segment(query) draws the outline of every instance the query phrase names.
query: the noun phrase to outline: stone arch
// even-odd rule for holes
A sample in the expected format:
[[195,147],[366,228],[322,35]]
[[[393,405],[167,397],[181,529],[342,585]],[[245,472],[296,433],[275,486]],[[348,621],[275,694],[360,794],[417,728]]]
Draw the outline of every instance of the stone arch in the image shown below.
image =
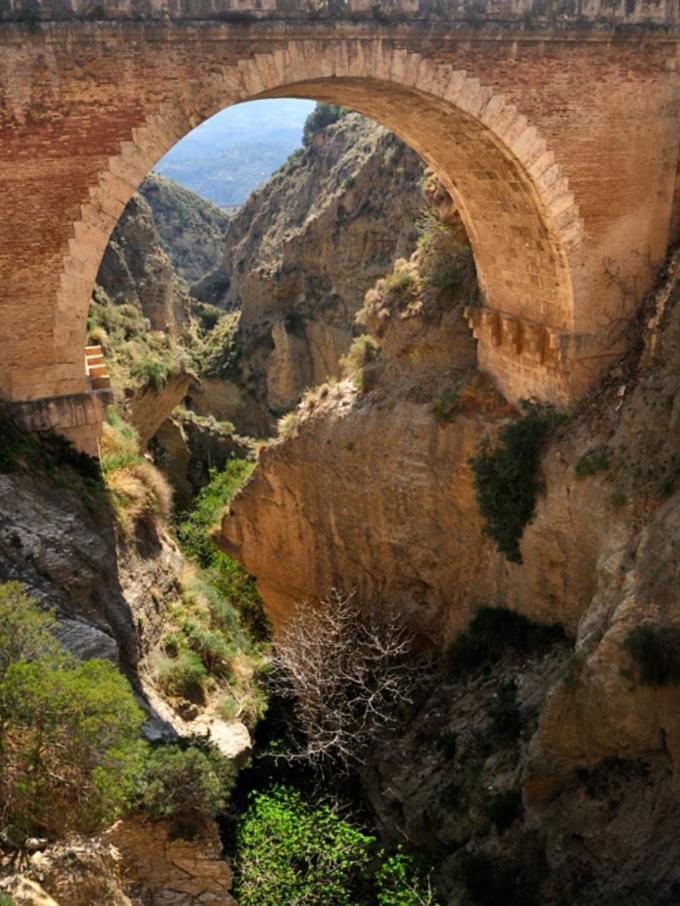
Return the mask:
[[[152,111],[110,161],[81,208],[81,219],[74,224],[58,292],[55,331],[56,361],[80,363],[91,290],[107,240],[128,199],[157,160],[187,132],[222,108],[241,101],[278,96],[298,96],[344,104],[376,120],[397,133],[433,167],[457,202],[470,237],[487,308],[493,344],[500,347],[507,332],[518,351],[529,348],[539,366],[555,366],[554,337],[570,333],[574,327],[573,262],[583,240],[583,226],[568,183],[545,141],[517,108],[473,76],[409,51],[388,47],[380,40],[349,39],[330,43],[294,39],[272,52],[256,53],[231,64],[212,67],[204,79],[176,84],[170,97]],[[471,320],[479,327],[480,315]]]

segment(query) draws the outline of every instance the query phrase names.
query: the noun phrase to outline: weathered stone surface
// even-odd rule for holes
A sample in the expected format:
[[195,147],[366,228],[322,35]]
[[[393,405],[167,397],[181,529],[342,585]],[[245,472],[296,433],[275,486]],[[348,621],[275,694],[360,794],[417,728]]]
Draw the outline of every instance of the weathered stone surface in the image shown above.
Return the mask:
[[169,179],[153,172],[147,176],[139,189],[139,193],[150,207],[160,242],[177,273],[189,284],[201,279],[216,267],[220,259],[229,218],[225,212],[202,197]]
[[136,391],[126,404],[127,419],[138,432],[141,447],[145,448],[147,444],[186,396],[190,387],[196,380],[195,375],[188,372],[170,376],[159,389],[147,385]]
[[99,658],[108,659],[118,663],[118,647],[115,641],[111,636],[90,624],[81,621],[65,619],[60,621],[57,628],[56,635],[64,647],[80,659]]
[[218,906],[238,906],[229,893],[233,876],[231,869],[222,856],[222,849],[216,825],[207,826],[203,835],[191,841],[171,838],[167,827],[160,823],[151,824],[132,820],[120,822],[111,829],[107,836],[119,851],[125,866],[128,884],[142,902],[157,906],[195,906],[208,903]]
[[207,301],[240,311],[239,329],[235,339],[239,359],[230,371],[228,387],[236,390],[216,389],[206,381],[204,402],[218,406],[243,432],[270,435],[275,418],[297,404],[303,391],[339,374],[339,363],[357,330],[354,321],[367,289],[401,256],[410,254],[416,241],[416,223],[425,201],[422,190],[423,162],[400,141],[373,122],[352,114],[319,131],[301,154],[283,166],[265,185],[255,192],[229,224],[221,266],[192,292]]
[[[96,903],[107,903],[113,906],[140,906],[140,900],[128,897],[127,885],[124,876],[125,868],[121,861],[120,854],[108,840],[73,836],[65,841],[53,844],[32,855],[22,873],[18,874],[11,873],[5,880],[0,880],[0,889],[10,892],[17,906],[92,906]],[[5,865],[5,872],[12,869]]]
[[[544,488],[521,542],[522,564],[504,561],[483,536],[467,459],[481,436],[492,435],[508,412],[472,384],[465,392],[450,422],[439,427],[432,416],[431,403],[460,377],[442,370],[387,361],[371,392],[360,395],[343,384],[303,408],[297,429],[262,452],[256,471],[224,517],[220,545],[241,559],[257,578],[264,599],[277,625],[284,623],[296,601],[323,598],[332,586],[398,604],[418,629],[441,646],[466,623],[473,608],[482,604],[502,603],[542,623],[560,622],[576,640],[575,657],[547,694],[523,779],[528,803],[545,808],[579,769],[590,769],[607,759],[666,758],[675,785],[680,761],[680,702],[677,686],[646,687],[624,643],[628,632],[645,620],[667,626],[680,625],[676,592],[680,529],[680,497],[677,490],[680,434],[676,429],[677,357],[680,351],[680,308],[677,304],[678,261],[673,261],[660,293],[667,301],[660,338],[654,318],[654,356],[623,363],[554,439],[544,453],[541,470]],[[605,449],[605,465],[580,478],[575,467],[587,453]]]

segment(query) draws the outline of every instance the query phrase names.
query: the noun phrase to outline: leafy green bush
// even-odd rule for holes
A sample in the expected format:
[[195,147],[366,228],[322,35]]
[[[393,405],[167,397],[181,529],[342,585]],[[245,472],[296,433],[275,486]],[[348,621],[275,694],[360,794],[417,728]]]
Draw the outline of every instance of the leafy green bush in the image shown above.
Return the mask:
[[355,891],[368,865],[374,839],[340,818],[325,805],[312,806],[304,802],[298,792],[289,787],[277,786],[269,791],[255,795],[249,808],[239,823],[237,830],[236,896],[241,906],[280,906],[284,904],[303,903],[309,906],[354,906],[356,900]]
[[488,665],[496,663],[503,654],[509,651],[525,654],[546,648],[565,639],[564,630],[558,625],[539,624],[513,611],[503,608],[482,607],[477,610],[466,629],[456,637],[447,650],[446,658],[449,675],[453,677],[465,675]]
[[236,772],[233,763],[214,748],[193,746],[185,748],[175,744],[162,746],[151,751],[146,759],[143,772],[137,788],[138,805],[152,819],[169,821],[178,835],[189,838],[199,834],[207,822],[224,810],[229,792],[235,782]]
[[666,626],[650,623],[643,623],[630,631],[625,638],[625,646],[639,667],[641,681],[644,685],[655,686],[680,685],[680,627]]
[[184,517],[178,525],[178,537],[183,550],[203,568],[208,568],[214,565],[216,558],[221,555],[209,537],[209,532],[215,525],[230,501],[253,471],[254,463],[234,458],[227,464],[222,472],[212,471],[210,482],[199,493],[195,499],[191,513]]
[[104,475],[143,462],[139,447],[139,440],[136,430],[126,422],[114,408],[110,408],[107,414],[107,421],[104,423],[100,449],[100,459]]
[[20,661],[42,658],[44,663],[58,661],[62,654],[61,647],[53,634],[57,622],[51,611],[41,611],[34,600],[29,596],[21,583],[12,581],[0,585],[0,681],[11,664]]
[[12,897],[7,894],[0,892],[0,906],[15,906],[15,902]]
[[134,364],[130,370],[130,376],[136,379],[142,384],[149,386],[156,391],[162,390],[166,383],[170,375],[170,368],[168,362],[155,357],[148,357]]
[[159,517],[164,520],[169,516],[172,504],[172,491],[168,482],[161,472],[141,455],[137,433],[132,426],[126,423],[115,409],[111,408],[103,428],[100,444],[101,462],[104,479],[120,527],[125,535],[131,535],[141,521],[155,522]]
[[189,649],[200,657],[207,671],[212,675],[222,676],[229,673],[231,661],[237,651],[236,646],[228,641],[226,637],[221,631],[213,629],[196,619],[189,619],[183,626],[184,633]]
[[473,474],[477,500],[484,523],[484,532],[494,540],[498,549],[509,561],[518,563],[522,561],[519,545],[524,529],[533,516],[539,486],[538,473],[542,450],[550,435],[567,417],[548,405],[525,400],[519,403],[524,414],[522,418],[504,425],[500,430],[496,446],[492,448],[488,439],[481,442],[476,453],[469,461]]
[[433,268],[426,276],[424,282],[426,286],[432,287],[437,290],[443,295],[447,297],[451,297],[461,285],[465,277],[465,273],[462,267],[456,263],[445,264]]
[[605,446],[599,448],[590,450],[580,457],[575,467],[575,473],[578,478],[588,477],[602,471],[606,471],[610,467],[611,450]]
[[239,313],[230,313],[220,318],[213,329],[208,332],[203,341],[202,346],[198,354],[198,368],[201,375],[226,378],[231,377],[237,367],[240,354],[240,349],[238,341]]
[[143,756],[143,747],[138,738],[143,718],[126,681],[111,663],[103,661],[72,662],[67,659],[57,665],[50,659],[38,658],[32,661],[19,660],[8,667],[0,683],[0,747],[4,767],[0,779],[0,821],[6,835],[17,842],[34,833],[59,836],[70,830],[91,832],[107,824],[129,804]]
[[437,906],[437,902],[428,879],[424,879],[413,858],[400,849],[384,860],[376,874],[376,889],[378,906]]
[[182,697],[191,701],[203,702],[208,672],[201,658],[193,652],[183,652],[174,657],[163,656],[159,658],[156,667],[156,675],[159,683],[164,692],[170,695]]
[[215,623],[243,647],[249,644],[243,629],[244,623],[253,639],[264,640],[269,638],[270,628],[253,578],[234,559],[219,551],[210,538],[210,533],[230,501],[253,470],[255,463],[236,459],[229,462],[222,472],[213,471],[208,485],[203,488],[195,500],[193,510],[182,518],[177,527],[179,541],[184,553],[196,561],[199,566],[207,572],[201,591],[208,600]]

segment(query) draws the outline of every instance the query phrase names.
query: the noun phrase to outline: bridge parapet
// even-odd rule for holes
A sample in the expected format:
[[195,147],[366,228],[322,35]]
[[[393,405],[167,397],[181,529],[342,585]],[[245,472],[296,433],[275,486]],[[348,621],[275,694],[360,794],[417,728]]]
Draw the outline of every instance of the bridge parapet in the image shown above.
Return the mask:
[[677,0],[320,0],[223,0],[218,5],[212,0],[110,0],[98,4],[88,0],[1,0],[0,5],[0,22],[18,22],[33,28],[51,21],[215,21],[274,20],[309,21],[335,19],[339,21],[369,20],[373,22],[423,22],[448,27],[482,29],[486,27],[511,26],[526,32],[549,29],[674,29],[680,24],[680,7]]

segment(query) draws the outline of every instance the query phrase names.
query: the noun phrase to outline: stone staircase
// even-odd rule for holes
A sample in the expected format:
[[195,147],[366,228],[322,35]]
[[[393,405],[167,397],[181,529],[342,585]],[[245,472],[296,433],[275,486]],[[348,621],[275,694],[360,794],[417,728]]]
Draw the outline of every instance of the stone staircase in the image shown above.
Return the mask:
[[91,389],[94,391],[105,391],[111,389],[111,380],[109,375],[102,348],[100,345],[85,346],[85,362],[86,374],[90,382]]

